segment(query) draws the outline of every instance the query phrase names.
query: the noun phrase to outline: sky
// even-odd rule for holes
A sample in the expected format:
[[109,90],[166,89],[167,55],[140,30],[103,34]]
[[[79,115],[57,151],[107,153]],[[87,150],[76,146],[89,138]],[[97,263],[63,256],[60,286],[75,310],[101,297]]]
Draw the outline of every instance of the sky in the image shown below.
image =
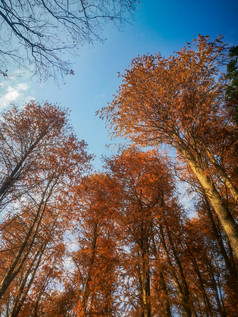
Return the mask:
[[75,76],[67,76],[62,84],[49,80],[41,85],[37,80],[26,77],[18,77],[13,74],[6,79],[2,79],[0,86],[0,109],[6,109],[10,103],[20,106],[30,99],[34,99],[40,102],[48,101],[70,109],[70,119],[75,132],[80,139],[84,139],[88,144],[89,152],[96,155],[94,166],[97,170],[101,166],[100,159],[101,155],[111,155],[113,146],[108,149],[105,145],[115,142],[111,140],[105,128],[105,123],[95,116],[96,111],[111,101],[118,88],[120,81],[118,77],[118,72],[122,73],[130,64],[131,60],[139,55],[161,52],[162,56],[169,56],[175,51],[179,51],[187,42],[191,42],[198,34],[209,35],[213,40],[220,34],[224,36],[224,41],[230,45],[238,45],[238,21],[237,17],[238,7],[238,1],[228,0],[202,0],[198,1],[178,0],[141,0],[137,5],[133,19],[123,27],[123,32],[109,24],[105,29],[103,35],[106,39],[103,43],[97,42],[90,46],[85,44],[79,51],[78,56],[71,56],[72,66],[75,72]]

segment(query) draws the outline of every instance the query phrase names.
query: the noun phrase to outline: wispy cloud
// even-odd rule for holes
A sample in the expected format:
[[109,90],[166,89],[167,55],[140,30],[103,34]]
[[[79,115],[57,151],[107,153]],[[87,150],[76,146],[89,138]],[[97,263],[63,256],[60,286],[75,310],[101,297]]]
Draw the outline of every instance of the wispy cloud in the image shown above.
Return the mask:
[[34,99],[33,97],[27,96],[26,95],[27,90],[28,92],[29,86],[27,83],[17,83],[11,82],[9,83],[5,82],[1,84],[0,89],[0,110],[1,110],[8,107],[11,103],[23,103],[28,100],[30,99]]

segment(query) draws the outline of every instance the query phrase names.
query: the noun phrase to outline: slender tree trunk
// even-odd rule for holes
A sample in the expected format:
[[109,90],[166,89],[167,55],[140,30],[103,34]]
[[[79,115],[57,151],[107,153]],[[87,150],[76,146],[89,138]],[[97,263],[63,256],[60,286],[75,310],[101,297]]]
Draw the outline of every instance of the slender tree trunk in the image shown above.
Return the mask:
[[11,311],[9,315],[9,317],[16,317],[18,314],[20,310],[18,312],[18,308],[20,301],[21,303],[21,297],[24,293],[24,289],[26,285],[28,277],[30,276],[32,269],[34,265],[34,263],[39,255],[39,252],[37,252],[34,257],[32,262],[24,277],[22,277],[20,285],[18,289],[17,295],[16,295],[13,306],[12,307]]
[[141,275],[142,289],[142,293],[143,311],[143,317],[151,317],[151,313],[150,294],[150,275],[148,263],[148,254],[143,254],[142,256]]
[[[234,294],[238,294],[238,277],[237,272],[236,265],[234,262],[232,249],[229,257],[223,242],[223,239],[220,232],[219,228],[215,222],[207,197],[204,194],[204,199],[208,216],[212,224],[213,232],[215,236],[219,246],[221,254],[225,262],[228,273],[229,273],[227,277],[229,284],[230,288],[233,290]],[[230,244],[228,239],[228,247],[230,250]]]
[[179,296],[180,297],[183,310],[184,314],[185,317],[192,317],[194,316],[191,309],[190,305],[189,292],[186,293],[181,285],[180,280],[177,276],[177,272],[174,271],[174,267],[171,261],[167,246],[165,240],[165,238],[163,228],[161,224],[160,225],[159,224],[161,241],[167,260],[170,267],[173,273],[172,276],[173,281]]
[[214,156],[206,147],[206,152],[209,158],[213,165],[216,169],[218,173],[222,178],[224,182],[234,199],[235,199],[236,203],[238,203],[238,190],[232,183],[224,168],[220,165],[214,157]]
[[197,316],[194,307],[193,303],[189,289],[184,273],[184,272],[181,261],[180,260],[171,235],[170,230],[167,224],[166,225],[166,230],[168,237],[169,243],[170,241],[171,248],[173,252],[175,261],[177,265],[180,277],[183,287],[183,291],[186,303],[189,308],[191,315],[191,317],[195,317]]
[[219,316],[225,317],[227,316],[224,308],[222,296],[221,297],[218,291],[219,286],[217,284],[217,279],[214,275],[214,270],[211,266],[211,265],[208,260],[207,262],[208,264],[208,270],[210,274],[211,280],[211,286],[214,291],[215,295],[215,297],[219,314],[221,315]]
[[[54,230],[56,221],[54,221],[53,225],[46,239],[40,249],[35,255],[33,259],[30,267],[27,271],[24,278],[21,283],[19,290],[19,293],[10,313],[9,317],[17,317],[26,299],[28,293],[34,280],[38,268],[39,268],[41,261],[43,255],[50,238]],[[29,282],[27,283],[28,277],[29,279],[30,273],[31,275]]]
[[142,290],[141,288],[142,293],[141,295],[142,299],[143,317],[151,317],[151,313],[150,292],[150,280],[149,259],[149,252],[148,237],[147,230],[146,230],[144,222],[142,220],[140,231],[141,231],[140,242],[139,246],[141,251],[141,257],[140,261],[141,265],[140,272],[141,270],[141,282]]
[[178,150],[183,154],[191,168],[194,173],[198,179],[201,185],[204,190],[206,195],[218,217],[225,231],[237,258],[238,258],[238,226],[234,219],[215,186],[212,179],[209,175],[200,165],[198,159],[196,160],[194,156],[190,152],[188,148],[183,145],[179,146]]
[[92,252],[89,265],[84,291],[82,305],[84,313],[84,316],[87,316],[87,304],[90,293],[89,284],[91,280],[91,276],[93,267],[95,260],[96,252],[96,248],[98,233],[98,224],[97,222],[94,226],[92,244]]
[[[170,306],[168,290],[166,284],[164,277],[163,271],[161,270],[160,269],[159,278],[159,284],[162,291],[165,295],[164,297],[163,295],[163,302],[160,304],[163,306],[165,313],[166,317],[172,317],[171,309]],[[154,236],[152,238],[154,255],[157,261],[158,262],[160,263],[159,255],[157,250],[155,241]],[[159,291],[156,286],[156,290],[159,294]]]
[[53,185],[48,194],[46,198],[45,197],[48,187],[52,180],[52,178],[49,182],[47,187],[39,204],[37,211],[37,213],[33,222],[29,229],[27,234],[13,262],[6,273],[0,285],[0,300],[14,279],[20,271],[24,264],[32,248],[37,234],[44,214],[46,207],[48,201],[52,193],[54,186],[56,183],[56,181]]
[[169,301],[168,292],[165,281],[163,272],[162,271],[159,273],[161,284],[161,288],[164,293],[165,293],[166,297],[163,303],[160,303],[164,306],[166,314],[166,317],[172,317],[172,315]]
[[43,285],[40,290],[36,299],[34,306],[34,313],[33,311],[32,317],[37,317],[38,315],[38,309],[41,298],[47,286],[49,278],[49,275],[47,275],[47,276],[43,284]]
[[194,269],[197,275],[199,282],[201,291],[202,291],[203,298],[206,309],[206,316],[209,317],[214,315],[213,313],[213,309],[206,291],[206,288],[205,288],[203,279],[201,275],[200,270],[197,263],[196,258],[190,248],[188,244],[187,243],[187,248],[190,255],[191,260],[193,264]]

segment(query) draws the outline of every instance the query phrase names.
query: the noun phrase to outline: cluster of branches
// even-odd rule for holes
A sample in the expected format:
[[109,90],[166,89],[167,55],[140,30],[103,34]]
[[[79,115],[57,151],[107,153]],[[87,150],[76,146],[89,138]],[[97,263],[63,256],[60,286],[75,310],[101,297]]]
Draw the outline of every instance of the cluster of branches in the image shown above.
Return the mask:
[[107,22],[112,22],[118,26],[122,25],[134,9],[136,0],[78,0],[80,1],[62,0],[53,1],[47,0],[37,0],[39,1],[25,0],[21,1],[15,0],[0,0],[0,24],[1,30],[0,41],[1,45],[0,54],[0,74],[6,77],[10,63],[19,68],[28,69],[35,75],[43,81],[50,76],[56,77],[59,72],[62,75],[73,72],[70,68],[69,62],[64,58],[65,52],[75,53],[76,48],[86,43],[91,43],[96,39],[103,40],[101,33]]

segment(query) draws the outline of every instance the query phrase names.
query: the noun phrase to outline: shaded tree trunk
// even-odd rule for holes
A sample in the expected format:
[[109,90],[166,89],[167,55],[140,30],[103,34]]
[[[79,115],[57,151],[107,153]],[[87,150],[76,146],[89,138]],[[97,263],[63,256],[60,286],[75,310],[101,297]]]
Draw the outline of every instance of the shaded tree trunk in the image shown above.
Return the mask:
[[174,267],[171,261],[168,249],[165,241],[165,237],[163,228],[161,224],[159,226],[160,232],[161,242],[169,265],[173,273],[172,276],[173,281],[179,296],[181,300],[182,308],[183,308],[184,316],[188,317],[192,317],[195,316],[193,312],[193,309],[191,309],[191,305],[190,294],[187,286],[187,282],[185,285],[185,290],[183,286],[182,288],[181,282],[183,283],[185,281],[182,281],[178,278],[177,274],[178,273],[174,271]]
[[[163,295],[163,301],[164,302],[160,303],[164,309],[166,317],[172,317],[171,309],[169,300],[169,296],[167,287],[165,282],[164,275],[162,269],[161,269],[159,273],[159,284],[160,288],[165,295],[164,297]],[[153,245],[153,252],[155,257],[158,262],[160,262],[159,257],[158,251],[157,250],[155,240],[153,235],[152,239]],[[156,284],[156,289],[159,294],[159,291]]]
[[36,215],[20,248],[14,260],[8,269],[0,285],[0,298],[2,297],[14,279],[20,271],[24,264],[32,248],[37,234],[46,208],[47,203],[52,193],[54,187],[57,181],[54,182],[52,187],[46,197],[47,190],[52,180],[51,178],[44,192],[40,203],[37,209]]
[[84,311],[84,316],[87,316],[87,304],[90,293],[89,283],[90,283],[92,277],[91,277],[93,266],[95,261],[96,253],[96,248],[98,233],[98,224],[97,222],[94,226],[93,233],[92,246],[91,250],[92,252],[89,265],[88,271],[86,279],[83,297],[82,303],[83,313]]

